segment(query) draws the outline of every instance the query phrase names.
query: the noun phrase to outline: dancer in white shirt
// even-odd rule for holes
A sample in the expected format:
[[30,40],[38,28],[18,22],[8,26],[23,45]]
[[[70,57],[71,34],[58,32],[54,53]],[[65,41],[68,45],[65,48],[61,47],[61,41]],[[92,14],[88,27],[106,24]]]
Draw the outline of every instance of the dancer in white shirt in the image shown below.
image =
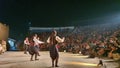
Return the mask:
[[29,41],[28,37],[26,37],[24,41],[24,50],[25,48],[24,54],[27,54],[28,49],[30,44]]
[[33,57],[35,54],[35,60],[40,60],[37,58],[39,54],[39,44],[43,44],[44,42],[38,40],[38,37],[36,33],[35,35],[30,37],[29,40],[30,45],[29,48],[29,53],[31,56],[30,60],[33,61]]
[[39,45],[45,43],[43,42],[38,39],[39,38],[36,33],[33,38],[34,43],[34,47],[35,45],[37,52],[38,50],[38,56],[40,56],[39,51]]

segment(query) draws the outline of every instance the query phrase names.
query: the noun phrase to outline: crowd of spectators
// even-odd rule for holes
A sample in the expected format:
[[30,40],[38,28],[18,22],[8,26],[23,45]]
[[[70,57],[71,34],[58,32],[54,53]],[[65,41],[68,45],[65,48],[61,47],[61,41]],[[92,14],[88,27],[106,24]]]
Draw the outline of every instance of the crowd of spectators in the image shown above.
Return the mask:
[[[90,55],[88,56],[93,57],[97,56],[99,57],[103,56],[111,58],[117,58],[115,57],[119,58],[118,57],[120,58],[120,25],[119,23],[113,24],[114,23],[110,23],[108,24],[94,25],[82,26],[78,26],[76,27],[72,30],[66,31],[68,30],[58,31],[59,36],[65,36],[65,42],[61,44],[59,44],[59,51],[61,51],[73,53],[80,53],[84,55]],[[51,32],[43,32],[41,33],[37,33],[40,38],[40,40],[44,41],[45,43],[47,39]],[[47,44],[42,44],[44,45],[39,45],[41,46],[40,49],[43,50],[48,50],[48,48]]]

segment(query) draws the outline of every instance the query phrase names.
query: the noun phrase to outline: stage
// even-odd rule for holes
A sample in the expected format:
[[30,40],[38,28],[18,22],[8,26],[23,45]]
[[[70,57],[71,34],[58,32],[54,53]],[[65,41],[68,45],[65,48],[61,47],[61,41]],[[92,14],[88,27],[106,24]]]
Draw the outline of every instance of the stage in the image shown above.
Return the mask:
[[[42,56],[38,56],[39,60],[35,61],[34,59],[34,61],[30,61],[30,55],[28,54],[24,54],[24,52],[22,51],[8,51],[4,53],[5,54],[0,55],[0,68],[54,68],[52,67],[51,66],[51,60],[49,56],[49,52],[47,51],[40,51],[40,55]],[[60,56],[59,61],[59,66],[61,67],[55,67],[58,68],[99,68],[101,67],[97,67],[97,65],[99,61],[99,59],[97,58],[88,58],[88,56],[84,56],[79,54],[75,54],[63,52],[59,52]],[[119,65],[117,63],[109,59],[102,59],[104,64],[106,67],[107,68],[115,68]],[[111,61],[113,62],[108,62]],[[105,68],[104,66],[103,68]]]

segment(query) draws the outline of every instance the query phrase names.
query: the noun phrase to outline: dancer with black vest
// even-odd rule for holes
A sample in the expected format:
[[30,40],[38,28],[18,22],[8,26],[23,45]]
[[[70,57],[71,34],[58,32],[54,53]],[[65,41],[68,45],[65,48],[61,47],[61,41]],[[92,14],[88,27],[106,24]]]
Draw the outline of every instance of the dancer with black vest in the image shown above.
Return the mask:
[[54,63],[55,63],[55,67],[59,67],[58,64],[59,55],[57,45],[59,43],[65,42],[64,41],[65,38],[63,37],[64,38],[59,38],[61,37],[57,36],[57,32],[54,30],[49,37],[47,41],[48,45],[49,43],[49,48],[50,56],[52,60],[52,67],[54,67]]

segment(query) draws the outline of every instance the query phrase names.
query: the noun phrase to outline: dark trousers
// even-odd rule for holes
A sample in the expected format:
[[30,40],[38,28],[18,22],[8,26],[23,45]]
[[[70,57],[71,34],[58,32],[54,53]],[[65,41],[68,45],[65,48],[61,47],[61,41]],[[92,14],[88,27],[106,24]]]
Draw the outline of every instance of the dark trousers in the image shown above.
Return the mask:
[[24,44],[24,49],[25,49],[24,53],[27,54],[27,53],[29,46],[30,45]]

